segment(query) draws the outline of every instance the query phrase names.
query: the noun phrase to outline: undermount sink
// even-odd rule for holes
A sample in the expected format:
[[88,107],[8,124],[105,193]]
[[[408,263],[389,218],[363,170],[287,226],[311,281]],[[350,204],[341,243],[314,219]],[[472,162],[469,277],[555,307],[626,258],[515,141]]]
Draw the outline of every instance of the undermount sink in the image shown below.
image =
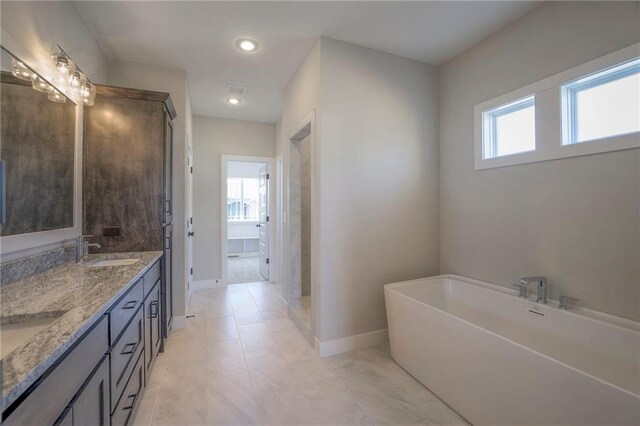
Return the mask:
[[50,325],[54,321],[56,320],[56,317],[48,317],[27,321],[1,325],[0,328],[0,357],[3,358],[17,348],[23,345],[28,340]]
[[86,264],[86,266],[91,267],[99,267],[118,266],[122,266],[131,265],[139,261],[139,259],[125,258],[121,259],[105,259],[99,260]]

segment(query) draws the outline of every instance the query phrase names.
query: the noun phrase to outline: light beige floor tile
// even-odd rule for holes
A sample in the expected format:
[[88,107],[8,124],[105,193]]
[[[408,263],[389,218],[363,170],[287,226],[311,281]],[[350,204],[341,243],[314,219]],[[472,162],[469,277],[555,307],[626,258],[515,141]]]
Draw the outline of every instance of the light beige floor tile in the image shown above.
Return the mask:
[[267,319],[264,320],[265,324],[271,333],[275,332],[290,331],[297,331],[295,325],[287,318],[281,317],[283,318]]
[[153,420],[151,426],[202,426],[206,425],[205,418],[203,415],[193,412],[162,418]]
[[239,310],[235,312],[235,316],[237,325],[244,325],[249,324],[262,323],[263,319],[259,312],[257,308],[255,309],[247,309]]
[[256,425],[261,424],[258,408],[254,397],[249,374],[246,373],[238,375],[219,378],[209,379],[207,387],[207,425]]
[[286,310],[282,309],[270,310],[260,310],[261,315],[265,321],[269,319],[274,319],[287,318]]
[[240,338],[245,352],[253,351],[267,348],[274,347],[276,344],[264,323],[260,323],[258,324],[254,324],[242,325],[238,327]]
[[222,317],[213,319],[207,322],[206,337],[209,341],[217,341],[234,339],[238,339],[238,331],[234,317]]
[[244,354],[241,343],[239,338],[235,339],[220,341],[213,341],[208,343],[207,347],[207,351],[209,355],[216,356],[227,356],[244,357]]
[[207,360],[207,373],[209,378],[221,377],[235,375],[247,372],[247,367],[244,356],[209,356]]

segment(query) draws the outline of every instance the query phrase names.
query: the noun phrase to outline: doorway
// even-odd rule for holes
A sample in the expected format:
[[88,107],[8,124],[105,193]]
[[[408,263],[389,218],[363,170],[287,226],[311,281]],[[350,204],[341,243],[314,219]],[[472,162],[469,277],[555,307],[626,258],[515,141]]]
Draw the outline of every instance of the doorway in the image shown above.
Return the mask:
[[272,210],[271,170],[273,166],[273,158],[233,156],[223,156],[222,197],[222,270],[225,283],[232,284],[271,281],[275,279],[274,263],[275,251],[271,246],[273,230],[271,224]]
[[286,271],[287,277],[287,286],[288,315],[313,346],[316,333],[315,328],[319,318],[317,285],[319,252],[317,244],[318,228],[318,200],[317,195],[318,187],[316,163],[317,149],[314,136],[315,113],[311,112],[298,126],[289,140],[288,153],[288,213],[287,222],[288,234],[287,243],[288,247]]

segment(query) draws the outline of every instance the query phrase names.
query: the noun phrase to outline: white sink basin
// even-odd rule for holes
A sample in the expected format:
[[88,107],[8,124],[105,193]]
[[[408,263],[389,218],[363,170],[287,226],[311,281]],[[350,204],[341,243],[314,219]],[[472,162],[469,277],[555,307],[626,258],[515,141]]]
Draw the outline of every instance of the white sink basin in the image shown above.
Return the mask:
[[4,325],[0,326],[0,348],[1,346],[0,357],[2,358],[23,344],[32,337],[51,324],[57,318],[45,318],[43,319],[38,319],[25,322]]
[[140,259],[128,259],[106,259],[100,260],[86,264],[86,266],[93,267],[99,267],[118,266],[122,266],[131,265],[137,262]]

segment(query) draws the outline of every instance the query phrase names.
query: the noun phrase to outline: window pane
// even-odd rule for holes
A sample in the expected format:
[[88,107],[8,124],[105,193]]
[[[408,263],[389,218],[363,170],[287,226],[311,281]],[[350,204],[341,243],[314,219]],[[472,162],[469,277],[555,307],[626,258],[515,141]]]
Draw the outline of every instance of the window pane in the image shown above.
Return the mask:
[[244,201],[244,220],[251,221],[256,221],[259,219],[258,215],[259,211],[259,179],[243,179]]
[[640,74],[636,73],[616,80],[582,90],[576,92],[576,142],[580,142],[640,131]]
[[501,156],[534,150],[535,148],[535,107],[532,105],[522,109],[496,117],[496,156]]

